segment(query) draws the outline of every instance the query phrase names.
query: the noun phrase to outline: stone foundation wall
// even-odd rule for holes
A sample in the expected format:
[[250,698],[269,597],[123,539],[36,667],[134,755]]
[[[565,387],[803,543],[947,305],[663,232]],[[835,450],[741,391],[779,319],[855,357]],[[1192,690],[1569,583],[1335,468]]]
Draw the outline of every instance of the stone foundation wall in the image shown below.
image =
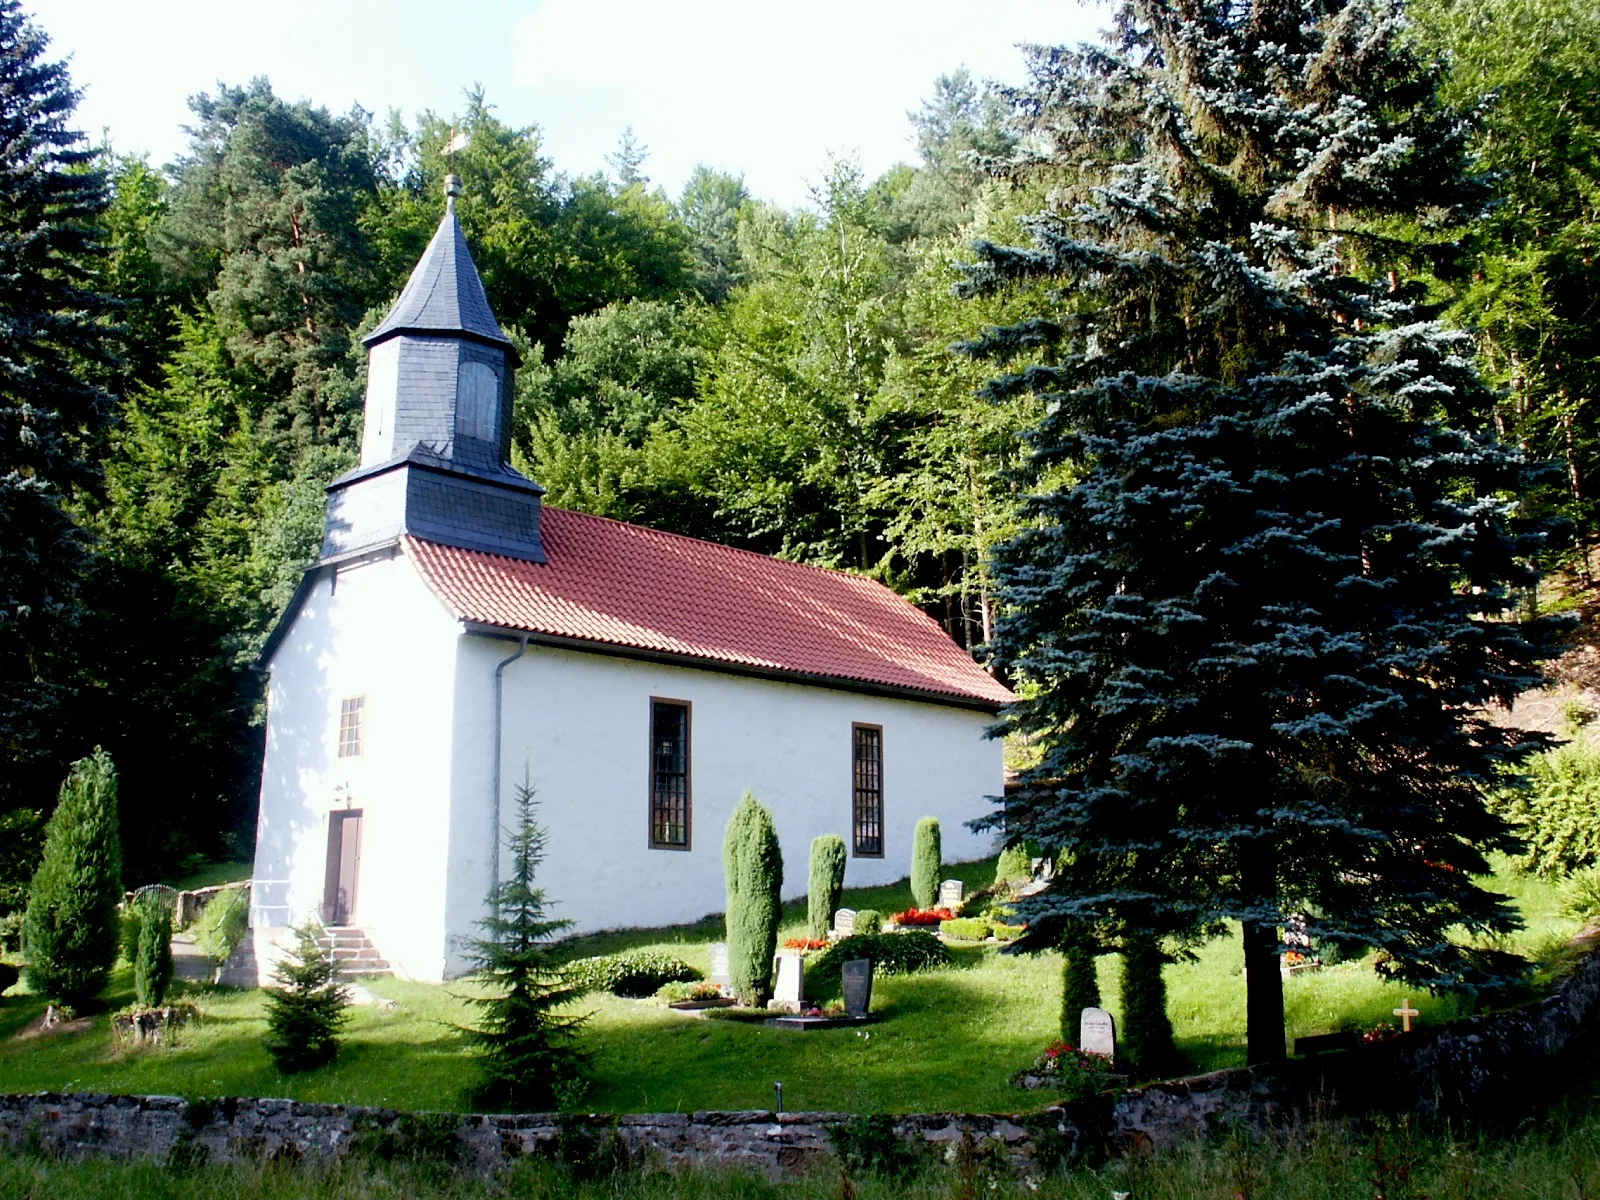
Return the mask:
[[[897,1136],[933,1151],[948,1151],[970,1136],[977,1150],[999,1153],[1025,1171],[1137,1147],[1163,1148],[1236,1124],[1258,1129],[1285,1125],[1314,1111],[1346,1115],[1393,1110],[1443,1118],[1492,1111],[1525,1092],[1549,1093],[1569,1042],[1600,1007],[1600,953],[1590,953],[1551,995],[1536,1005],[1455,1022],[1354,1050],[1260,1068],[1230,1070],[1105,1094],[1087,1101],[1015,1115],[921,1114],[893,1117]],[[364,1147],[383,1153],[444,1158],[475,1170],[493,1170],[527,1154],[613,1154],[666,1167],[734,1165],[774,1177],[832,1163],[830,1130],[853,1119],[845,1114],[704,1111],[691,1114],[632,1114],[617,1118],[520,1115],[411,1114],[394,1110],[245,1098],[190,1102],[179,1098],[46,1093],[0,1096],[0,1144],[74,1158],[95,1156],[220,1163],[341,1156]]]

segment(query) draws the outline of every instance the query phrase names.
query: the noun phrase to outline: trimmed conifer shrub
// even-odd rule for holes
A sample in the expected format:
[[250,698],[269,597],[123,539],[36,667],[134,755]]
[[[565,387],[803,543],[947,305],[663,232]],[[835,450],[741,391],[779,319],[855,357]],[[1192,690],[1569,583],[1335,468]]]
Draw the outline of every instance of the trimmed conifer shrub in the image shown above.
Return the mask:
[[74,763],[60,790],[57,807],[48,824],[43,858],[33,879],[23,927],[23,945],[29,988],[45,996],[79,1006],[92,999],[104,988],[119,948],[118,904],[121,899],[121,841],[118,820],[116,770],[108,754],[99,748],[91,755]]
[[136,906],[139,932],[133,964],[136,1002],[141,1008],[158,1008],[163,1003],[173,975],[173,960],[171,948],[173,909],[163,896],[150,895]]
[[467,957],[489,993],[472,1001],[484,1015],[478,1027],[465,1031],[480,1056],[480,1079],[472,1096],[484,1106],[527,1110],[552,1107],[574,1096],[583,1085],[588,1059],[575,1040],[587,1016],[558,1010],[581,996],[587,986],[556,959],[553,943],[572,923],[548,916],[549,899],[533,882],[546,851],[547,833],[534,819],[534,789],[525,780],[515,791],[517,826],[506,831],[513,858],[510,873],[489,895],[490,915],[477,924],[488,936],[474,941]]
[[1064,935],[1061,942],[1062,962],[1062,1004],[1060,1022],[1063,1039],[1078,1047],[1081,1034],[1081,1015],[1084,1008],[1101,1007],[1101,995],[1098,983],[1094,949],[1087,936],[1075,932]]
[[997,885],[1017,881],[1025,881],[1032,877],[1031,860],[1026,844],[1016,843],[1005,847],[998,858],[994,880]]
[[915,905],[920,908],[931,908],[937,898],[942,861],[940,822],[934,817],[924,817],[917,823],[914,833],[910,874],[910,885]]
[[1141,1077],[1152,1078],[1171,1073],[1178,1065],[1171,1024],[1166,1009],[1166,990],[1162,972],[1165,960],[1158,937],[1135,933],[1124,938],[1122,994],[1123,1028],[1119,1054],[1124,1054]]
[[808,933],[811,938],[820,940],[827,937],[832,921],[832,914],[837,910],[843,889],[847,860],[847,848],[842,835],[827,834],[816,837],[811,844],[808,884]]
[[730,985],[742,1003],[754,1007],[765,1003],[768,997],[780,918],[780,895],[783,875],[781,851],[771,816],[750,791],[746,791],[728,824],[723,850],[727,902],[725,920],[729,959]]
[[325,1065],[338,1054],[338,1032],[348,1020],[349,991],[337,982],[333,958],[316,943],[317,927],[308,922],[295,929],[297,945],[275,968],[272,979],[278,986],[266,989],[267,1048],[282,1073],[299,1073]]

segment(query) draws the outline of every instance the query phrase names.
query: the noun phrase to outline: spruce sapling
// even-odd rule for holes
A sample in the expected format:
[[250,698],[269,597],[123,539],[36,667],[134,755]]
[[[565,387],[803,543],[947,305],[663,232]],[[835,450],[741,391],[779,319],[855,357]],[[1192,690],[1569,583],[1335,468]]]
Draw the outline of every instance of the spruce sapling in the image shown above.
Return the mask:
[[136,906],[139,932],[133,965],[136,1002],[142,1008],[159,1008],[163,1003],[173,975],[173,962],[171,946],[173,912],[171,904],[159,895],[148,895]]
[[582,995],[585,988],[574,982],[553,954],[552,943],[572,922],[547,917],[548,898],[535,884],[536,873],[545,856],[547,833],[534,819],[534,788],[526,780],[516,788],[516,826],[505,831],[512,856],[510,873],[488,896],[489,915],[477,924],[488,935],[471,943],[467,957],[488,994],[471,999],[482,1015],[477,1027],[465,1030],[479,1057],[480,1076],[473,1098],[484,1106],[545,1110],[572,1096],[582,1083],[588,1061],[575,1039],[586,1016],[557,1011]]
[[847,859],[847,851],[844,839],[838,834],[826,834],[815,838],[811,844],[808,886],[808,936],[821,940],[827,936],[842,893]]
[[287,953],[272,974],[277,987],[266,989],[268,1037],[266,1045],[281,1072],[296,1073],[314,1069],[331,1061],[338,1052],[338,1032],[348,1020],[349,991],[337,982],[333,958],[317,943],[317,927],[308,921],[294,930],[298,942],[295,950]]
[[105,985],[119,947],[118,905],[121,899],[121,846],[117,804],[118,784],[115,768],[105,750],[97,748],[94,754],[74,763],[60,791],[57,807],[48,824],[43,859],[33,879],[23,927],[23,946],[30,989],[47,997],[80,1006],[95,997]]
[[726,893],[726,937],[729,953],[730,984],[742,1003],[758,1007],[768,999],[780,916],[780,895],[783,875],[781,850],[770,814],[748,790],[728,823],[723,850]]
[[910,875],[910,885],[914,903],[919,909],[930,909],[937,898],[942,860],[940,822],[934,817],[924,817],[915,826]]

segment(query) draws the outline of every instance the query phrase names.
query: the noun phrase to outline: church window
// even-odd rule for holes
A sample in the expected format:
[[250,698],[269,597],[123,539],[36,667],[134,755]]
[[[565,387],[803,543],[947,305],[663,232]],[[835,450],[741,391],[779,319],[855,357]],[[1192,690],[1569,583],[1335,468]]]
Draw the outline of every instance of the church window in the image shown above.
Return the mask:
[[338,749],[338,758],[360,757],[363,753],[363,723],[365,700],[364,696],[344,698],[341,704]]
[[852,818],[854,853],[861,857],[880,857],[884,855],[883,834],[884,823],[882,753],[882,729],[878,726],[855,724],[853,728],[853,807]]
[[500,390],[498,375],[492,367],[482,362],[463,361],[459,368],[457,402],[457,436],[492,443],[497,443]]
[[650,845],[654,848],[688,849],[690,845],[691,798],[690,791],[690,705],[683,701],[651,699],[650,783]]

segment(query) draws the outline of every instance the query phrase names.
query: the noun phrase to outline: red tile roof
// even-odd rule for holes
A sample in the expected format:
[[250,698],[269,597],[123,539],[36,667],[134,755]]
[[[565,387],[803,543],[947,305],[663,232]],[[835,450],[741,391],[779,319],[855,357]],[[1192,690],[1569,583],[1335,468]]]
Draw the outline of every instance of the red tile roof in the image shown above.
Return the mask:
[[550,562],[538,564],[406,537],[402,545],[429,585],[459,619],[477,624],[698,660],[700,664],[876,687],[997,709],[1015,697],[984,671],[931,618],[881,584],[860,576],[794,563],[691,538],[546,506],[542,518],[542,540]]

